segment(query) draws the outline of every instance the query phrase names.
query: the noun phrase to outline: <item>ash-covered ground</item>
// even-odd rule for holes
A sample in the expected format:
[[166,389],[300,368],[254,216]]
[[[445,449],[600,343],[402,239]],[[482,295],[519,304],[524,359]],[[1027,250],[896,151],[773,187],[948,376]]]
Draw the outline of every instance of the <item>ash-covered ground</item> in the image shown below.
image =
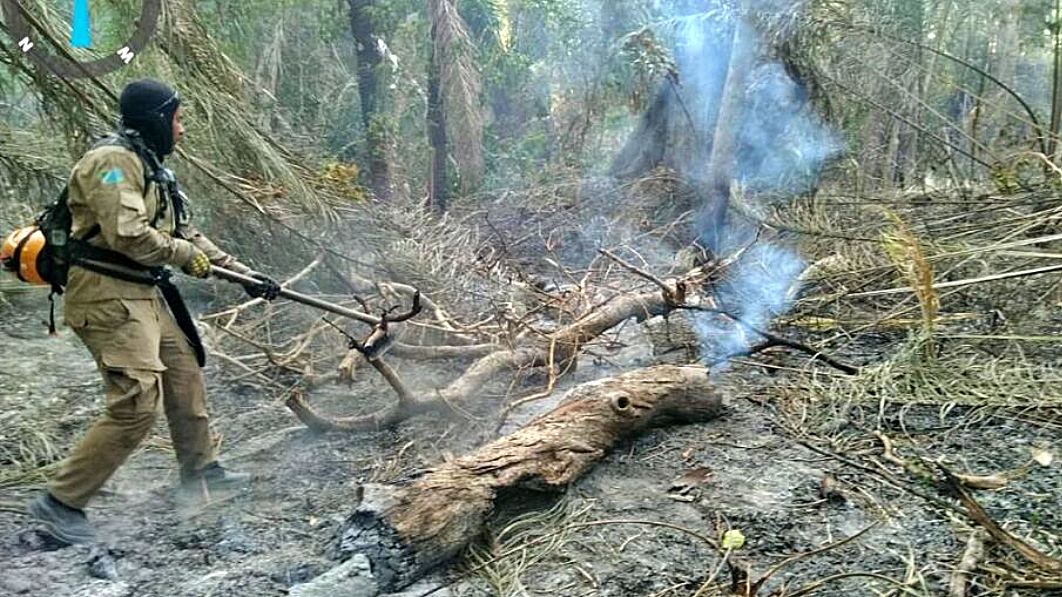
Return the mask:
[[[735,364],[716,378],[731,397],[726,416],[710,423],[650,431],[621,446],[562,496],[514,492],[502,501],[490,528],[461,561],[401,594],[446,596],[679,596],[725,594],[731,573],[703,537],[717,541],[727,529],[741,530],[746,544],[728,556],[751,567],[753,581],[790,556],[812,552],[866,531],[853,541],[777,568],[759,595],[790,593],[822,580],[817,595],[945,594],[971,527],[967,519],[913,494],[910,489],[955,503],[884,460],[874,430],[893,436],[899,452],[945,458],[955,470],[983,474],[1027,468],[1000,490],[973,492],[1004,528],[1057,558],[1062,552],[1057,539],[1061,527],[1062,461],[1027,466],[1032,448],[1062,455],[1059,421],[1052,413],[890,404],[886,396],[846,418],[826,417],[837,406],[829,395],[813,401],[794,393],[783,372]],[[20,297],[19,304],[0,307],[0,342],[9,348],[0,368],[0,448],[4,473],[0,499],[0,596],[199,597],[294,595],[361,596],[366,585],[326,576],[338,565],[335,534],[355,506],[360,482],[400,483],[451,454],[464,453],[490,438],[498,424],[489,407],[446,419],[417,419],[378,433],[316,435],[305,429],[279,400],[227,381],[233,376],[214,359],[208,367],[213,416],[225,464],[255,473],[253,487],[194,507],[177,503],[175,464],[161,418],[156,431],[89,508],[101,540],[97,546],[57,548],[37,533],[17,508],[38,491],[49,464],[65,452],[101,406],[96,369],[69,329],[53,340],[40,325],[41,303]],[[364,372],[354,384],[312,391],[314,406],[332,414],[362,412],[392,400],[388,388]],[[586,358],[565,386],[656,361],[639,326],[629,325],[623,351],[607,358]],[[466,365],[455,361],[419,378],[417,383],[442,385]],[[989,554],[1034,577],[1040,577],[1008,549],[989,543]],[[977,572],[970,595],[998,590],[994,577]],[[551,405],[548,399],[514,415],[509,429]],[[798,358],[779,354],[766,358],[776,366],[800,365]],[[1049,593],[1012,587],[1008,595]],[[696,593],[710,576],[715,579],[705,592]]]

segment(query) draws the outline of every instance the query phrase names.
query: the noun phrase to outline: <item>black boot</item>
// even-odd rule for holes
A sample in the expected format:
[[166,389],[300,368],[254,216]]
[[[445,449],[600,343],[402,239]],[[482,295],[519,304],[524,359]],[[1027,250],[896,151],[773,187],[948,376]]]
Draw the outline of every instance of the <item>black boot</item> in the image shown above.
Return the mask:
[[69,507],[55,498],[49,493],[45,493],[28,505],[27,510],[31,518],[43,524],[47,532],[60,541],[69,544],[82,544],[91,543],[94,539],[94,531],[83,510]]
[[239,488],[248,484],[251,479],[251,474],[224,468],[215,461],[203,468],[188,474],[182,475],[181,488],[188,490],[198,490],[205,483],[207,489],[213,491]]

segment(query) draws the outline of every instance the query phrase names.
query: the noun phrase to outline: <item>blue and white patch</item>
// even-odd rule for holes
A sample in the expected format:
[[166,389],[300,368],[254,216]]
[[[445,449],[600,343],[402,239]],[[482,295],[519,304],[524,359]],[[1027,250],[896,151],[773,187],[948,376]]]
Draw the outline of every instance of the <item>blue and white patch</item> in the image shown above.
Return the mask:
[[101,175],[100,178],[103,183],[109,185],[117,185],[124,181],[124,175],[120,168],[115,167]]

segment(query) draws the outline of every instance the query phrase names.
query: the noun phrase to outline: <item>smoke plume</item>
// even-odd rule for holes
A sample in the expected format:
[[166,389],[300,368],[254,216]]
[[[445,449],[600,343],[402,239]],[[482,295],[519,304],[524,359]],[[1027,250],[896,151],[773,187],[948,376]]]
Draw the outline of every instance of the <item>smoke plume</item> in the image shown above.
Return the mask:
[[[714,132],[726,88],[729,61],[742,52],[752,53],[755,65],[745,78],[740,120],[736,123],[732,177],[754,211],[762,211],[768,204],[798,195],[814,187],[823,163],[843,150],[838,138],[823,124],[809,104],[806,86],[792,77],[781,62],[772,59],[763,38],[754,31],[736,38],[748,47],[735,47],[735,29],[740,17],[732,10],[714,10],[700,15],[681,17],[682,25],[675,28],[675,53],[682,79],[682,89],[700,132]],[[764,329],[773,318],[787,311],[804,263],[794,248],[767,234],[756,234],[756,224],[735,215],[733,208],[722,231],[701,229],[702,240],[709,239],[716,254],[724,255],[744,251],[716,291],[720,307],[754,328]],[[760,340],[747,328],[724,316],[700,315],[696,328],[705,347],[705,358],[712,362],[738,353]],[[709,133],[694,151],[694,161],[707,165],[711,141]],[[704,209],[709,211],[712,198],[710,185],[704,185]],[[772,10],[794,10],[788,3],[773,1]],[[710,218],[701,218],[707,227]]]

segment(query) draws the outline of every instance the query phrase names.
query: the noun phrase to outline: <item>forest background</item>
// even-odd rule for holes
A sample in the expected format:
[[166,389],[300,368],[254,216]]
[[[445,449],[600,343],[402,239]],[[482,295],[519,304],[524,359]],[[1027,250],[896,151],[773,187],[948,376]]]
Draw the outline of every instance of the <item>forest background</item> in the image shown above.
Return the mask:
[[[1062,6],[1055,0],[339,0],[167,0],[154,42],[131,65],[102,78],[61,79],[26,61],[10,36],[0,36],[0,230],[23,226],[59,191],[73,162],[116,121],[114,95],[128,79],[152,75],[180,89],[187,133],[182,151],[170,160],[192,200],[199,226],[242,259],[311,293],[350,304],[351,290],[370,296],[368,311],[409,300],[412,286],[429,300],[433,321],[410,325],[419,342],[460,338],[467,346],[546,337],[615,300],[710,264],[725,264],[710,290],[726,318],[685,312],[659,330],[648,325],[652,354],[617,357],[634,340],[620,330],[588,343],[587,376],[668,359],[710,365],[715,379],[777,404],[775,432],[842,453],[894,452],[878,435],[914,412],[971,435],[958,442],[982,468],[1024,470],[1029,457],[1049,468],[1059,426],[1060,238],[1062,171]],[[244,304],[231,284],[188,284],[218,335],[206,334],[228,380],[281,400],[354,375],[346,339],[305,310]],[[1057,462],[1048,483],[1003,500],[1009,530],[1058,556]],[[512,412],[567,386],[549,343],[549,362],[529,365],[495,391],[505,406],[474,437],[492,438]],[[14,470],[0,485],[36,479],[59,455],[14,431],[0,441]],[[139,3],[108,0],[95,29],[99,48],[122,42]],[[994,461],[988,446],[1008,443],[1003,434],[977,448],[977,437],[1002,421],[1023,426],[1022,455]],[[23,1],[59,43],[66,39],[67,3]],[[931,461],[955,437],[906,435],[904,449]],[[818,356],[777,353],[778,340],[753,341],[768,326]],[[916,485],[934,477],[910,458],[886,460]],[[1029,581],[994,568],[983,583],[1000,591]],[[21,301],[28,289],[7,277],[0,282],[0,302]],[[440,373],[411,364],[401,374],[420,386]],[[318,406],[339,416],[351,408],[326,396]]]

